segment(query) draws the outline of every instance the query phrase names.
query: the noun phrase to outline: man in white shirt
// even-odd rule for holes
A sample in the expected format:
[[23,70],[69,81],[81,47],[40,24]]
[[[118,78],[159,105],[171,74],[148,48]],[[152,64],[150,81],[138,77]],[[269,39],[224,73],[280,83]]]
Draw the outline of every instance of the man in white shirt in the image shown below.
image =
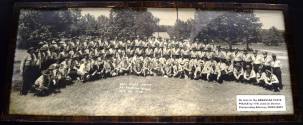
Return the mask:
[[263,55],[264,60],[263,61],[264,69],[267,70],[271,70],[271,66],[272,58],[270,55],[269,57],[267,52],[264,52]]
[[244,71],[242,66],[241,65],[240,66],[238,62],[234,67],[234,69],[233,74],[236,81],[237,82],[242,82],[243,81],[243,77]]
[[252,68],[249,64],[248,66],[247,64],[246,69],[244,72],[243,77],[244,83],[250,83],[251,85],[251,83],[255,84],[256,82],[256,74],[254,70],[252,70]]
[[271,66],[273,74],[277,76],[275,77],[277,77],[279,81],[279,85],[278,87],[280,90],[283,89],[282,80],[281,64],[280,60],[277,60],[277,58],[275,54],[272,54],[272,59]]
[[264,81],[266,77],[266,73],[264,71],[262,67],[259,67],[256,74],[256,81],[257,85],[259,85],[261,87],[265,87],[265,82]]
[[274,92],[278,92],[280,91],[278,87],[279,85],[279,81],[276,75],[273,74],[270,70],[266,70],[266,77],[264,78],[265,86],[266,89],[276,91]]
[[35,91],[35,95],[40,96],[44,96],[49,88],[48,87],[50,83],[49,73],[48,70],[44,70],[43,72],[42,70],[42,75],[37,79],[32,87],[36,92]]
[[234,67],[233,63],[229,61],[226,61],[226,67],[228,68],[225,69],[226,73],[224,80],[230,81],[234,80],[234,76],[233,73]]

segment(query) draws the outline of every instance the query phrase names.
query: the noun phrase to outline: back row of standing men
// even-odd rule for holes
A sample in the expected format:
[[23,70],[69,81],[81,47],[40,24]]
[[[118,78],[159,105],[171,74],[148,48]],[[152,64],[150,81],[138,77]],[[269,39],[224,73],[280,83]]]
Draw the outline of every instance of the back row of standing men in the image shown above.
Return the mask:
[[282,89],[281,68],[280,61],[276,59],[276,55],[270,55],[266,52],[262,52],[255,50],[238,50],[240,49],[231,50],[212,44],[204,44],[201,42],[177,41],[169,39],[164,39],[151,37],[144,40],[138,38],[133,40],[119,41],[102,39],[96,37],[83,39],[75,38],[62,40],[58,39],[51,42],[40,42],[39,45],[28,50],[29,55],[22,61],[20,70],[23,75],[23,88],[21,93],[26,94],[33,84],[35,89],[50,88],[54,88],[78,79],[84,81],[129,74],[133,74],[143,76],[152,75],[156,75],[168,77],[174,77],[196,79],[202,79],[221,83],[225,80],[233,80],[245,83],[251,83],[256,84],[271,90],[278,91]]

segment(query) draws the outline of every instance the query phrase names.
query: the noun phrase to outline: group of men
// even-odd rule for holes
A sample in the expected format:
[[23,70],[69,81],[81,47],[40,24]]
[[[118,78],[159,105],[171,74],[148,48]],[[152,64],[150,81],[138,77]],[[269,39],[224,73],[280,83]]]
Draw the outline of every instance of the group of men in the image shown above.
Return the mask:
[[269,54],[266,52],[262,52],[255,50],[241,50],[237,49],[233,50],[223,48],[212,43],[208,45],[198,41],[192,42],[158,38],[152,37],[144,39],[137,38],[123,41],[102,39],[97,37],[88,37],[84,39],[74,37],[67,39],[57,39],[50,42],[41,42],[36,46],[28,50],[28,54],[22,62],[20,71],[23,75],[23,86],[20,94],[25,94],[30,90],[40,94],[46,91],[51,92],[72,83],[77,80],[84,82],[92,80],[104,79],[110,77],[125,75],[152,76],[160,76],[176,78],[183,78],[187,79],[212,81],[220,83],[224,81],[234,81],[258,85],[270,90],[277,91],[282,90],[281,65],[275,54]]

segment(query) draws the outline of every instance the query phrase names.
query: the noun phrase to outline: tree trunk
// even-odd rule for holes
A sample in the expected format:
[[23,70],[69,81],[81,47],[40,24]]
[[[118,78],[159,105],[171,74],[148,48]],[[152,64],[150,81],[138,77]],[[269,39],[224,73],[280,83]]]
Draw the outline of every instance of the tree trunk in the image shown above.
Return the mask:
[[232,50],[232,41],[230,41],[232,40],[228,41],[229,46],[229,50]]
[[249,47],[249,43],[247,39],[246,44],[246,48],[248,51]]

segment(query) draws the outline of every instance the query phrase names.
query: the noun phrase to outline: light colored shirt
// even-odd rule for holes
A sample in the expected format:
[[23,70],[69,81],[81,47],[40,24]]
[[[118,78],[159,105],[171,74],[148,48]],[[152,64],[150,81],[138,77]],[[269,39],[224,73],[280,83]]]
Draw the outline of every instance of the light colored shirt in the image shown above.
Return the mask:
[[272,67],[276,68],[281,67],[281,62],[278,60],[274,61],[272,61],[271,64]]

